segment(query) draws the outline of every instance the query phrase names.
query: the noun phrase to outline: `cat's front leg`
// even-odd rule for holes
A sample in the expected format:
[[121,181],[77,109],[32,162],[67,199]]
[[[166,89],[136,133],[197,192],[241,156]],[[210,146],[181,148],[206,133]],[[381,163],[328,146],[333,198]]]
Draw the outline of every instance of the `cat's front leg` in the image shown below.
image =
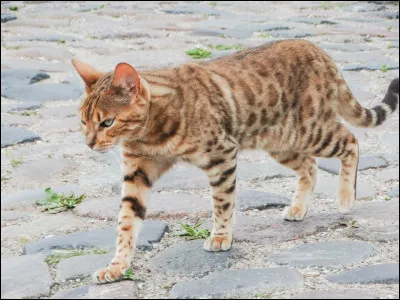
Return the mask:
[[229,153],[224,157],[212,159],[209,164],[202,168],[207,172],[212,190],[214,208],[213,213],[214,226],[210,237],[205,241],[204,248],[208,251],[226,251],[230,249],[232,244],[234,223],[235,214],[234,214],[236,195],[236,149],[232,149],[231,153]]
[[149,159],[140,157],[140,158],[128,153],[123,153],[123,168],[124,181],[122,187],[122,200],[120,212],[118,218],[116,252],[110,264],[106,267],[95,272],[92,280],[96,283],[104,283],[116,281],[121,279],[128,268],[130,268],[140,229],[146,213],[147,199],[153,183],[164,172],[172,166],[173,162],[169,161],[153,161]]

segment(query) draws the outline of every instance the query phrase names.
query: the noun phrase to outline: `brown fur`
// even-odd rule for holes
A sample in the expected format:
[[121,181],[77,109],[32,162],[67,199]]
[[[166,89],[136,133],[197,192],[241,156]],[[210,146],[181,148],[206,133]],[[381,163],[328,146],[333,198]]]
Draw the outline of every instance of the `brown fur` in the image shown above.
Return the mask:
[[[177,161],[187,161],[202,169],[209,176],[214,202],[214,228],[211,236],[205,243],[205,249],[209,251],[229,250],[232,238],[236,185],[236,160],[238,149],[263,149],[279,162],[295,171],[299,176],[298,188],[291,206],[285,209],[283,217],[288,220],[302,220],[307,211],[308,202],[316,183],[316,163],[314,157],[338,157],[342,162],[342,168],[338,200],[339,210],[346,213],[354,204],[358,157],[358,142],[347,128],[339,122],[339,115],[354,125],[372,127],[380,124],[397,108],[399,86],[398,79],[393,80],[381,105],[370,110],[362,107],[353,97],[331,58],[323,51],[309,42],[301,40],[275,42],[218,59],[197,64],[191,63],[179,67],[138,73],[128,64],[120,63],[112,73],[99,73],[89,66],[77,61],[73,62],[87,86],[88,95],[83,102],[80,111],[83,122],[82,128],[88,143],[95,150],[102,150],[117,145],[122,149],[124,181],[118,231],[120,236],[114,261],[120,262],[121,266],[112,265],[95,273],[95,282],[114,281],[121,277],[128,265],[137,237],[139,223],[144,217],[148,193],[153,183]],[[109,118],[115,118],[112,127],[101,127],[100,123]]]

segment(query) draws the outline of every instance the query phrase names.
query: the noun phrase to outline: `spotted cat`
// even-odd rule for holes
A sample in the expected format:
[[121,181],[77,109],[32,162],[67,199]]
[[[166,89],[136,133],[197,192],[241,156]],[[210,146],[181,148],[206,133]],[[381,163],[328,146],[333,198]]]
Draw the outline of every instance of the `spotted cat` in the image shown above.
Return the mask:
[[210,61],[198,63],[190,63],[177,67],[138,72],[128,63],[119,63],[113,72],[103,73],[84,63],[74,59],[72,63],[86,84],[86,95],[80,109],[82,129],[89,147],[96,151],[105,152],[115,145],[121,148],[123,177],[121,209],[118,218],[117,252],[108,267],[101,269],[94,274],[93,278],[96,283],[112,282],[121,278],[130,265],[142,222],[145,217],[148,195],[154,182],[178,161],[186,161],[201,169],[208,175],[214,202],[214,226],[210,238],[205,241],[204,248],[208,251],[225,251],[230,249],[232,243],[236,189],[237,152],[242,149],[263,149],[281,164],[294,170],[299,175],[298,188],[290,206],[283,211],[283,218],[290,221],[301,221],[305,216],[316,181],[316,157],[336,157],[342,161],[338,198],[339,211],[345,213],[353,207],[356,199],[356,184],[359,153],[357,138],[339,121],[340,116],[352,125],[363,127],[374,127],[381,124],[396,110],[399,94],[399,78],[392,80],[381,104],[371,109],[364,108],[357,102],[331,58],[322,50],[310,42],[302,40],[285,40],[264,45]]

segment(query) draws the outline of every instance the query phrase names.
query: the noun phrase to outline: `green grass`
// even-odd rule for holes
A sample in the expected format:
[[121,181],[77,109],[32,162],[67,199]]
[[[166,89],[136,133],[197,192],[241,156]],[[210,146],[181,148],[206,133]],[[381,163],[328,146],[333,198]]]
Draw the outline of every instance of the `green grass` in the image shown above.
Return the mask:
[[54,265],[58,264],[61,260],[72,257],[85,255],[87,253],[83,250],[79,249],[72,249],[74,250],[65,251],[59,252],[61,253],[53,254],[51,255],[46,258],[45,261],[48,265]]
[[392,43],[391,45],[390,43],[387,47],[387,49],[392,49],[393,47]]
[[345,226],[348,228],[358,228],[359,226],[356,220],[350,220],[346,222],[345,221],[339,222],[340,225]]
[[228,37],[224,34],[220,34],[219,37],[222,38],[226,38]]
[[380,69],[380,71],[385,72],[389,71],[388,70],[388,66],[385,64],[383,64]]
[[260,294],[255,294],[255,298],[258,299],[269,299],[271,298],[271,294],[266,294],[258,293]]
[[18,7],[16,6],[13,6],[9,7],[9,10],[12,11],[17,11],[18,9]]
[[391,199],[391,197],[390,196],[386,196],[385,199],[385,201],[390,201]]
[[27,239],[25,237],[21,237],[20,236],[19,241],[22,246],[25,246],[27,243]]
[[7,149],[6,151],[6,155],[10,161],[11,166],[14,167],[14,168],[23,164],[23,156],[21,155],[19,159],[16,159],[12,153],[12,152]]
[[320,3],[320,7],[325,10],[328,10],[332,8],[332,6],[327,2],[329,1],[324,1]]
[[57,42],[60,44],[64,44],[67,42],[63,39],[61,39]]
[[130,267],[129,269],[127,269],[124,275],[124,279],[127,280],[135,280],[134,273],[133,275],[133,271]]
[[4,45],[4,48],[7,50],[18,50],[22,48],[21,46],[10,46]]
[[28,110],[24,111],[19,111],[9,112],[10,114],[24,116],[40,116],[39,112],[34,110]]
[[92,252],[92,254],[106,254],[110,251],[103,249],[93,249]]
[[193,58],[196,59],[200,59],[207,58],[211,56],[212,52],[206,49],[200,48],[195,48],[187,51],[185,53],[189,55]]
[[3,174],[1,177],[1,181],[6,181],[10,179],[10,177],[8,177],[4,175],[4,177]]
[[199,227],[203,224],[197,221],[193,226],[189,224],[185,223],[180,224],[184,231],[183,232],[178,234],[180,236],[184,236],[189,237],[187,238],[191,240],[200,239],[205,239],[209,237],[211,232],[207,229],[202,229]]
[[231,45],[231,46],[219,44],[214,47],[214,49],[219,50],[229,50],[233,49],[238,50],[242,50],[246,48],[246,47],[239,45]]
[[211,1],[210,3],[209,1],[209,5],[213,7],[215,7],[217,5],[216,1]]
[[52,214],[61,212],[69,209],[73,209],[76,205],[80,203],[86,198],[85,193],[77,197],[72,193],[69,195],[55,193],[51,188],[46,188],[45,191],[47,195],[46,199],[39,200],[35,203],[40,206],[41,211],[47,211]]
[[268,33],[263,32],[259,34],[258,37],[263,38],[272,38],[272,35]]
[[99,6],[99,9],[103,9],[105,6],[105,4],[103,4]]
[[392,29],[392,26],[391,26],[386,29],[389,31],[393,30]]

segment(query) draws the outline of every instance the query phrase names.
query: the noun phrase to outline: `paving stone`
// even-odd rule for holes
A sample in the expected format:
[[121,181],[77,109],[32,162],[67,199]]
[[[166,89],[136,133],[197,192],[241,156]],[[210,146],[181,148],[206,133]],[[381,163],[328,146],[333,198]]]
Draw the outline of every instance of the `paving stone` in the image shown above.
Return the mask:
[[356,208],[354,210],[351,214],[351,216],[357,219],[366,220],[380,220],[388,222],[397,222],[398,225],[399,217],[399,201],[393,200],[388,201],[375,201],[359,203],[356,204]]
[[[317,180],[317,182],[315,187],[314,194],[318,195],[327,196],[336,199],[338,194],[339,182],[339,177],[337,176],[333,178],[331,177],[324,177],[320,176]],[[375,198],[377,193],[377,190],[371,183],[362,181],[358,181],[356,189],[356,200],[371,200]]]
[[42,255],[29,255],[25,256],[21,256],[4,259],[1,259],[1,299],[19,299],[28,297],[35,298],[48,295],[50,291],[50,287],[53,283],[50,273]]
[[16,15],[9,13],[1,13],[1,23],[5,23],[10,21],[15,20],[17,19]]
[[290,169],[283,166],[276,162],[272,161],[271,162],[261,163],[238,163],[238,174],[237,176],[239,180],[248,181],[264,181],[269,179],[285,177],[294,177],[296,174]]
[[253,190],[239,190],[237,195],[238,201],[238,206],[240,211],[244,211],[252,209],[257,209],[261,210],[270,208],[274,208],[283,207],[290,204],[290,199],[276,194],[264,192]]
[[84,297],[84,299],[139,299],[139,293],[138,288],[135,282],[130,280],[118,282],[112,284],[94,285],[89,286],[88,293]]
[[[154,185],[154,189],[157,191],[164,190],[170,190],[172,189],[177,190],[177,189],[181,190],[199,188],[205,188],[209,186],[208,178],[204,172],[199,169],[195,167],[188,167],[184,168],[174,168],[170,171],[162,176]],[[120,186],[120,183],[117,185]]]
[[66,42],[80,40],[77,38],[72,36],[60,34],[52,33],[50,32],[46,34],[25,35],[12,36],[8,38],[8,41],[32,41],[51,42],[57,42],[64,41]]
[[46,73],[40,72],[39,73],[35,75],[30,79],[29,84],[33,84],[49,78],[50,78],[50,75]]
[[383,153],[378,156],[381,157],[386,160],[389,164],[395,166],[399,166],[399,153]]
[[399,186],[398,186],[394,188],[388,193],[389,196],[393,198],[396,197],[398,198],[399,196]]
[[[347,220],[349,218],[337,213],[314,213],[310,211],[301,223],[301,227],[298,222],[289,222],[282,219],[280,212],[274,212],[262,217],[257,217],[241,215],[237,215],[234,237],[236,241],[246,241],[260,243],[260,241],[264,241],[268,243],[274,243],[295,240],[332,228],[338,227],[340,222]],[[205,227],[211,229],[212,227],[212,219],[205,221]]]
[[84,286],[80,287],[67,290],[60,291],[55,294],[50,298],[52,299],[80,299],[84,298],[87,294],[89,289],[89,286]]
[[367,291],[359,289],[344,289],[342,290],[326,290],[322,291],[318,290],[308,291],[301,293],[294,297],[294,299],[377,299],[378,297],[372,294]]
[[351,52],[367,51],[378,50],[378,48],[370,45],[364,44],[356,44],[352,43],[344,44],[335,43],[331,43],[327,44],[326,43],[318,45],[323,49],[333,50]]
[[25,129],[23,128],[6,126],[2,125],[1,128],[1,146],[2,148],[8,146],[14,145],[22,143],[33,142],[37,140],[40,140],[40,136],[33,132]]
[[298,18],[292,18],[287,21],[293,22],[304,23],[306,24],[317,25],[323,24],[332,25],[338,24],[337,22],[330,20],[317,18],[305,17],[300,17]]
[[375,226],[367,226],[363,225],[358,228],[352,230],[352,232],[348,236],[353,237],[366,241],[376,242],[380,242],[399,241],[399,224],[395,225]]
[[385,65],[387,70],[394,70],[399,68],[399,66],[398,62],[386,61],[387,60],[378,62],[377,61],[365,63],[355,64],[347,64],[342,67],[342,70],[349,71],[356,71],[367,70],[371,71],[376,70],[381,70],[382,66]]
[[392,168],[381,171],[377,176],[380,181],[385,183],[387,182],[394,181],[398,181],[399,179],[399,167],[395,167],[397,168]]
[[[28,254],[39,253],[50,253],[50,250],[55,249],[89,248],[94,247],[104,249],[115,249],[116,233],[116,227],[111,228],[83,232],[76,232],[69,234],[42,239],[33,243],[28,244],[25,246],[24,253]],[[164,222],[147,220],[144,223],[140,233],[137,248],[145,251],[153,249],[152,248],[151,242],[159,242],[167,229],[167,226]]]
[[29,215],[23,212],[13,211],[6,211],[2,210],[1,213],[1,221],[3,222],[7,221],[11,221],[24,219]]
[[234,297],[238,295],[258,292],[267,293],[283,290],[290,290],[300,288],[303,284],[303,280],[302,276],[298,271],[286,268],[271,268],[267,269],[252,269],[230,270],[216,272],[204,278],[196,280],[178,283],[171,289],[170,297],[174,299],[180,298],[189,299],[216,297]]
[[187,4],[183,4],[183,3],[177,5],[173,8],[162,10],[166,13],[171,14],[198,14],[214,16],[219,16],[222,14],[226,14],[226,13],[219,10],[215,9],[210,6],[206,4],[199,3],[189,5]]
[[66,280],[74,278],[79,278],[89,276],[93,274],[96,270],[104,267],[111,262],[114,255],[112,252],[108,254],[104,254],[96,255],[94,254],[90,255],[78,256],[65,259],[58,263],[56,269],[56,280],[59,281]]
[[153,258],[151,260],[149,264],[151,268],[164,273],[169,276],[179,275],[180,276],[202,276],[210,272],[229,268],[233,264],[234,260],[240,258],[240,254],[234,248],[229,251],[221,252],[208,252],[203,249],[204,240],[195,240],[193,241],[188,241],[176,244],[168,248]]
[[[15,193],[7,195],[2,195],[1,200],[1,205],[2,209],[16,209],[26,205],[33,205],[37,201],[46,197],[45,188],[38,189],[26,190]],[[72,193],[79,194],[81,191],[78,186],[66,186],[62,187],[51,188],[55,191],[59,193]]]
[[399,132],[391,132],[389,133],[385,133],[381,136],[380,141],[383,145],[384,146],[388,148],[392,151],[398,151],[399,147]]
[[15,51],[14,51],[9,55],[15,57],[19,57],[29,59],[35,59],[39,58],[49,60],[68,60],[72,58],[72,56],[73,56],[71,52],[65,49],[58,47],[48,47],[44,48],[40,47],[27,47],[29,48],[25,48]]
[[[360,157],[359,161],[358,170],[361,171],[369,169],[373,169],[387,167],[388,163],[382,158],[377,156],[368,156],[366,157]],[[340,173],[341,163],[339,159],[329,159],[319,158],[318,161],[318,166],[319,168],[328,172],[334,174],[338,175]]]
[[350,265],[362,261],[368,257],[373,253],[374,248],[372,245],[365,242],[339,240],[335,241],[313,243],[297,246],[285,252],[273,255],[267,259],[280,265],[285,265],[301,267],[310,266],[327,266]]
[[382,264],[362,267],[342,272],[341,274],[328,276],[327,279],[332,282],[336,283],[347,284],[369,284],[373,283],[386,284],[392,284],[399,283],[399,263],[392,263],[390,264]]

